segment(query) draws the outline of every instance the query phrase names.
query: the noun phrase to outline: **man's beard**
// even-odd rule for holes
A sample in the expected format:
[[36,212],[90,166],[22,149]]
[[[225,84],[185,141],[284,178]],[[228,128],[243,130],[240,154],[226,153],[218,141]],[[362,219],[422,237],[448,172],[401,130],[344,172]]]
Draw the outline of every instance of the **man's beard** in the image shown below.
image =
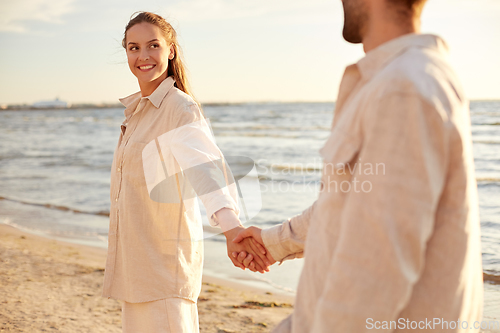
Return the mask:
[[362,43],[363,40],[362,31],[367,23],[368,19],[367,10],[364,0],[343,0],[344,14],[344,19],[343,36],[345,40],[351,43],[357,44]]

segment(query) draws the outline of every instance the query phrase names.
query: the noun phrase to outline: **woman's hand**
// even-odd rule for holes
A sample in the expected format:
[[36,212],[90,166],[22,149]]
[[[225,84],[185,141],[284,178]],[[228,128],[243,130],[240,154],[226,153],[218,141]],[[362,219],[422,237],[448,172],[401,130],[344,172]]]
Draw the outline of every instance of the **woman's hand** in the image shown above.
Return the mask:
[[[271,265],[266,256],[266,251],[264,247],[250,238],[246,238],[236,243],[232,240],[238,235],[246,229],[242,226],[240,226],[224,232],[227,242],[227,250],[228,256],[236,267],[240,267],[244,270],[246,267],[253,271],[258,271],[262,273],[269,271],[269,266]],[[244,253],[244,258],[240,261],[233,254],[236,253]],[[243,264],[244,260],[247,265]]]
[[[248,228],[244,229],[233,239],[232,243],[239,243],[248,239],[250,239],[265,249],[263,240],[261,234],[262,229],[253,226]],[[251,269],[252,255],[250,254],[247,255],[244,251],[239,253],[232,253],[233,257],[241,264]],[[266,250],[266,255],[268,266],[273,265],[276,261],[272,256],[269,251]]]
[[[228,256],[235,266],[244,269],[247,267],[254,272],[258,271],[262,273],[269,271],[268,267],[271,266],[266,257],[266,251],[264,247],[256,242],[252,239],[247,239],[241,242],[235,243],[231,241],[242,231],[245,230],[234,211],[228,208],[223,208],[215,213],[217,219],[226,237]],[[238,261],[238,260],[231,255],[235,252],[238,253],[245,252],[245,256],[248,260],[247,261],[248,265],[246,266]],[[228,231],[224,229],[228,227]]]

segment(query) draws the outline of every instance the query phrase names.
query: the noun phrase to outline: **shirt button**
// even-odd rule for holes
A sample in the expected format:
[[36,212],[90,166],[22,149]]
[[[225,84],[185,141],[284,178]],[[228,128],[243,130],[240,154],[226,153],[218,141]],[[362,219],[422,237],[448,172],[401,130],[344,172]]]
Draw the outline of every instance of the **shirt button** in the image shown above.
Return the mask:
[[118,197],[114,200],[117,202],[118,201]]
[[121,169],[119,168],[117,168],[117,170],[119,173]]

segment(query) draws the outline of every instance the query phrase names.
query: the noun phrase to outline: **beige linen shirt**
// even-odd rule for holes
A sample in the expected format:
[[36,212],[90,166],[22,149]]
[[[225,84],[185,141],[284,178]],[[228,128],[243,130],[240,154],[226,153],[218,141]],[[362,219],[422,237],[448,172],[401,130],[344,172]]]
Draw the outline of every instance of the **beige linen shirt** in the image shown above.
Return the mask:
[[340,88],[331,135],[320,152],[324,160],[321,192],[316,202],[300,215],[262,233],[264,244],[276,260],[305,256],[305,261],[298,288],[294,313],[272,332],[316,333],[373,331],[386,325],[391,332],[413,331],[418,324],[418,331],[441,332],[479,332],[471,328],[482,317],[483,286],[477,193],[472,152],[468,103],[458,79],[447,61],[447,45],[437,36],[410,34],[391,41],[369,52],[357,64],[347,67]]
[[[145,302],[174,297],[184,298],[196,302],[201,288],[203,256],[203,229],[195,192],[199,194],[209,217],[222,208],[227,207],[239,213],[237,191],[234,184],[225,183],[218,187],[217,173],[222,173],[218,161],[223,157],[199,108],[192,98],[175,87],[173,77],[167,77],[150,96],[141,98],[139,92],[121,100],[125,108],[125,120],[121,126],[121,132],[114,156],[111,173],[111,190],[110,224],[108,238],[108,252],[102,296],[111,297],[133,303]],[[217,226],[219,222],[209,219],[212,226]],[[228,230],[232,226],[221,226]]]

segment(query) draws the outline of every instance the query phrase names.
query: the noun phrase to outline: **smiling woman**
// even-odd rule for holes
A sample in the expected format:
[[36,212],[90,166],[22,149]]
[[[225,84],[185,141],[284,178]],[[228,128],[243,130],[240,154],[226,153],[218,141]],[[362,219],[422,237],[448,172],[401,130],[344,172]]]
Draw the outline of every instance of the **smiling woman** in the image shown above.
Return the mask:
[[160,16],[153,13],[145,12],[140,12],[130,20],[125,29],[124,37],[122,41],[122,45],[126,50],[129,67],[133,74],[137,77],[143,97],[151,94],[166,77],[172,76],[175,81],[175,87],[194,98],[187,80],[180,47],[177,40],[177,36],[176,32],[169,23]]
[[[189,194],[196,192],[205,207],[210,222],[213,227],[220,226],[227,238],[243,229],[239,220],[238,191],[227,166],[225,159],[216,144],[207,122],[189,89],[174,29],[161,16],[147,12],[140,12],[127,23],[123,43],[131,72],[138,80],[140,91],[121,100],[126,109],[111,169],[110,193],[111,197],[108,251],[103,288],[103,296],[122,300],[122,332],[195,333],[199,331],[197,301],[200,292],[203,263],[203,227],[196,197]],[[245,251],[251,255],[254,270],[264,271],[265,251],[247,238],[244,243],[227,242],[228,253]],[[156,191],[150,196],[149,187],[153,183]],[[230,258],[234,265],[243,268],[234,258]],[[195,167],[197,172],[187,172]]]
[[167,76],[167,71],[169,60],[172,60],[175,54],[173,44],[168,45],[166,40],[162,36],[161,31],[157,26],[147,23],[141,23],[130,28],[127,34],[129,39],[126,43],[127,55],[129,67],[133,74],[137,77],[143,97],[150,95]]

